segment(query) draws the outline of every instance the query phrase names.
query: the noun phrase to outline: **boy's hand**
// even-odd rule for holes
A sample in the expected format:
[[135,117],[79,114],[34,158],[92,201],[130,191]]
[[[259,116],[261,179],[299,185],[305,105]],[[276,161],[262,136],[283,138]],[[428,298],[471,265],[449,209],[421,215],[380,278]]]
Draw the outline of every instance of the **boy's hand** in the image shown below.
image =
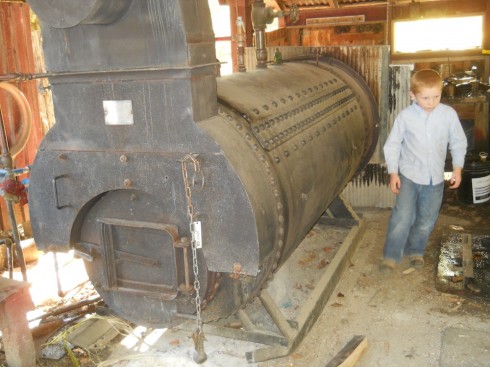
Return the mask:
[[459,187],[461,183],[462,177],[462,169],[458,167],[454,167],[450,180],[450,189],[455,189]]
[[399,194],[400,191],[401,181],[398,174],[396,173],[391,173],[390,176],[390,181],[389,186],[391,191],[396,194]]

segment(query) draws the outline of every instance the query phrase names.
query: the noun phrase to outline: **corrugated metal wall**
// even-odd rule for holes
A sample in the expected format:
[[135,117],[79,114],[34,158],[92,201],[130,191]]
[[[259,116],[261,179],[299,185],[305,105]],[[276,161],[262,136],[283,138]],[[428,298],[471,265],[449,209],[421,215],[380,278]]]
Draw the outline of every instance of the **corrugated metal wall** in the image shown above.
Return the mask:
[[[396,197],[387,187],[389,179],[384,161],[384,157],[381,151],[378,162],[371,161],[361,174],[354,178],[346,187],[343,194],[350,201],[353,206],[362,207],[394,207]],[[388,67],[389,75],[388,82],[385,86],[383,93],[387,94],[387,104],[383,106],[385,118],[382,121],[380,139],[378,146],[381,150],[396,117],[401,110],[409,105],[410,101],[409,94],[409,83],[411,72],[413,65],[391,65]]]
[[[330,47],[268,47],[268,59],[272,62],[275,50],[279,49],[284,60],[291,59],[307,55],[327,55],[338,59],[349,65],[364,78],[371,89],[378,103],[380,118],[380,135],[377,147],[370,162],[363,172],[352,180],[344,190],[343,195],[354,207],[393,207],[395,200],[395,195],[387,188],[388,178],[382,149],[394,120],[399,111],[409,104],[409,79],[413,65],[402,65],[392,66],[388,64],[389,56],[389,46],[334,46]],[[256,66],[255,48],[246,48],[246,64],[247,70],[254,70]]]
[[[0,2],[0,74],[21,73],[35,73],[34,58],[32,48],[30,18],[30,12],[27,4],[19,2]],[[32,111],[33,123],[30,137],[27,142],[25,149],[18,155],[14,163],[15,168],[25,167],[33,162],[39,145],[43,136],[39,114],[38,94],[36,81],[27,81],[25,82],[14,83],[24,94],[29,102]],[[15,101],[6,92],[0,91],[0,101],[4,122],[10,144],[14,142],[21,123],[19,110]],[[0,199],[1,212],[0,223],[1,229],[5,231],[11,228],[4,201]],[[18,224],[28,222],[28,214],[27,207],[21,208],[15,205]]]
[[[395,196],[387,187],[389,180],[383,154],[380,150],[378,161],[371,160],[371,161],[361,174],[354,178],[346,187],[343,194],[350,201],[353,206],[362,207],[393,207],[395,203]],[[384,112],[382,115],[380,139],[377,147],[381,150],[386,140],[388,134],[398,113],[410,103],[409,92],[409,85],[410,75],[413,65],[391,65],[388,67],[389,75],[388,82],[384,86],[382,94],[386,94],[387,102],[381,107]]]
[[390,65],[389,71],[390,71],[389,97],[388,110],[388,128],[390,130],[396,117],[402,110],[410,104],[410,81],[411,73],[413,69],[413,65]]

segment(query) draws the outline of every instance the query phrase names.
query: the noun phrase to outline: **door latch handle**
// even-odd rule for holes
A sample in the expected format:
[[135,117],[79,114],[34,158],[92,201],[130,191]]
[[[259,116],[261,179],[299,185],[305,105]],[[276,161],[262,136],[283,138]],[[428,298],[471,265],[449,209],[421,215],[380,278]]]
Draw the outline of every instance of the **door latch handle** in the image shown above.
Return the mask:
[[52,179],[52,183],[54,198],[55,206],[57,209],[61,209],[69,206],[68,204],[66,205],[60,205],[59,201],[58,192],[57,181],[62,178],[66,178],[68,176],[64,175],[59,175],[61,176],[56,176]]

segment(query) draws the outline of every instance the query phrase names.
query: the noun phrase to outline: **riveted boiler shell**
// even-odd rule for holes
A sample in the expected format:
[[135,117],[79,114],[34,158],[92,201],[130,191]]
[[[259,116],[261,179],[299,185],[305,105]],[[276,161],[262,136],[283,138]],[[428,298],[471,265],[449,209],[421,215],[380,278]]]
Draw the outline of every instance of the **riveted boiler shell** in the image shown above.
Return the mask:
[[[323,59],[321,63],[311,62],[287,63],[248,73],[241,73],[218,79],[218,96],[220,104],[220,113],[226,122],[226,127],[208,121],[200,124],[219,144],[235,169],[247,191],[252,196],[256,192],[266,189],[270,191],[274,207],[267,211],[275,213],[275,256],[277,265],[292,252],[336,196],[340,193],[348,182],[369,160],[376,145],[378,136],[378,112],[372,94],[364,81],[349,67],[337,60]],[[267,189],[252,173],[250,164],[259,165],[267,182]],[[243,160],[246,155],[242,149],[253,151],[256,158],[252,163]],[[251,200],[257,214],[263,211],[264,202]],[[269,220],[256,222],[257,228],[271,228]],[[239,139],[247,145],[235,143]],[[260,247],[269,247],[268,243]]]

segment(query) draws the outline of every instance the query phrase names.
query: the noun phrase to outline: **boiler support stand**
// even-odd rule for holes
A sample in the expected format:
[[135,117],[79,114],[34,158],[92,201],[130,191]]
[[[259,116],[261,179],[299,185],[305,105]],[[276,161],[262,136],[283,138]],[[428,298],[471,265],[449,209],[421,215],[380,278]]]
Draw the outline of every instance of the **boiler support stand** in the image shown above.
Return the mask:
[[297,347],[313,326],[335,289],[363,237],[365,230],[365,221],[358,217],[349,204],[339,195],[334,200],[323,216],[319,219],[318,223],[351,228],[318,282],[301,307],[295,320],[288,320],[265,288],[259,296],[261,305],[271,317],[281,334],[268,330],[260,330],[251,320],[247,313],[247,308],[238,312],[236,316],[240,321],[241,329],[236,329],[224,326],[219,326],[218,322],[204,324],[204,333],[240,340],[269,345],[266,347],[257,349],[246,353],[246,357],[249,362],[258,362],[289,355]]

